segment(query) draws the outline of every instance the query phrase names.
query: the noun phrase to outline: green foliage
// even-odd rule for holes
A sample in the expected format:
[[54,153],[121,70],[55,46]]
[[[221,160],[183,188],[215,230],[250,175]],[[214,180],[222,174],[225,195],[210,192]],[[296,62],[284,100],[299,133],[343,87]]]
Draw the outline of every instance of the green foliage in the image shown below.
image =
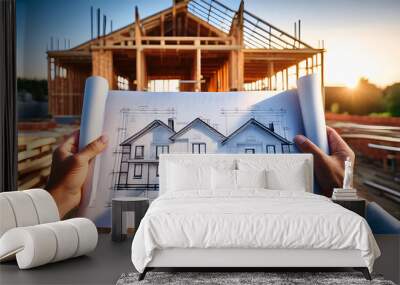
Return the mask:
[[325,102],[326,110],[335,113],[358,115],[389,116],[400,116],[400,83],[393,84],[392,86],[387,87],[384,91],[375,85],[371,83],[365,78],[361,78],[357,86],[353,89],[345,87],[325,87]]
[[395,116],[400,117],[400,83],[396,83],[384,89],[385,99],[385,103],[387,111],[391,113],[392,116]]
[[384,112],[378,113],[374,112],[370,114],[369,115],[369,116],[374,117],[390,117],[393,115],[389,112]]
[[48,97],[47,80],[26,79],[22,78],[18,78],[17,81],[17,91],[20,92],[28,92],[32,94],[32,99],[38,101],[47,101]]

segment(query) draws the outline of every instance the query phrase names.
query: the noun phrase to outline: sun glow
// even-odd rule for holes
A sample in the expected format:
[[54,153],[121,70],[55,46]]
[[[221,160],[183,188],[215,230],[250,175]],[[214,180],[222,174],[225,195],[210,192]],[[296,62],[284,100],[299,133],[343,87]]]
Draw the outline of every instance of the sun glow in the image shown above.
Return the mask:
[[345,85],[347,88],[352,89],[358,88],[357,87],[359,82],[359,79],[357,78],[348,78],[350,79],[346,80]]

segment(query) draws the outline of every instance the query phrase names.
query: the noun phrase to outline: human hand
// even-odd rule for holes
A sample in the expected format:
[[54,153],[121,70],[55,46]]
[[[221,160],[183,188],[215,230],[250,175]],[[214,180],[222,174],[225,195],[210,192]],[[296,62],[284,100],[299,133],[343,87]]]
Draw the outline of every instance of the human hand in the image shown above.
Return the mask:
[[66,214],[79,205],[82,195],[82,188],[88,174],[89,166],[92,159],[106,148],[108,141],[108,137],[103,135],[89,144],[79,152],[78,150],[79,134],[79,130],[69,137],[54,151],[50,175],[46,189],[48,190],[53,197],[58,207],[60,216],[62,219]]
[[324,195],[331,198],[333,188],[337,188],[342,187],[344,174],[344,163],[347,157],[349,157],[354,167],[355,155],[353,151],[333,128],[327,126],[327,134],[331,155],[326,154],[306,137],[302,135],[297,135],[294,139],[294,141],[300,150],[305,153],[312,153],[314,157],[314,172],[321,190]]

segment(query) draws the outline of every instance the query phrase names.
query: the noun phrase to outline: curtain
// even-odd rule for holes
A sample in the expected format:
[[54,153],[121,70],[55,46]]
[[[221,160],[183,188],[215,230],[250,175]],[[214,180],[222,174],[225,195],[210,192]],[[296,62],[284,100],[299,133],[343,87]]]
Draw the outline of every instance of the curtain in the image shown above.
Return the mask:
[[16,18],[15,13],[15,0],[0,0],[0,191],[10,191],[17,190],[17,145],[16,122],[16,47],[15,22]]

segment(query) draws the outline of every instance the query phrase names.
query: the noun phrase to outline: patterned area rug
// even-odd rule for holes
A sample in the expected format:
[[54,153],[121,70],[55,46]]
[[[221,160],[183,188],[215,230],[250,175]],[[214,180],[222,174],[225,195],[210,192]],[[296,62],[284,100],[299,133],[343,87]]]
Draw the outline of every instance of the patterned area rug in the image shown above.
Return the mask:
[[168,284],[176,285],[193,284],[233,285],[254,284],[280,284],[290,285],[299,284],[320,284],[329,285],[364,284],[395,285],[393,282],[385,280],[380,276],[372,275],[373,281],[366,280],[361,273],[357,272],[148,272],[144,280],[138,281],[139,273],[134,273],[122,274],[116,285],[129,285],[138,284],[142,285],[149,284],[155,284],[159,285]]

